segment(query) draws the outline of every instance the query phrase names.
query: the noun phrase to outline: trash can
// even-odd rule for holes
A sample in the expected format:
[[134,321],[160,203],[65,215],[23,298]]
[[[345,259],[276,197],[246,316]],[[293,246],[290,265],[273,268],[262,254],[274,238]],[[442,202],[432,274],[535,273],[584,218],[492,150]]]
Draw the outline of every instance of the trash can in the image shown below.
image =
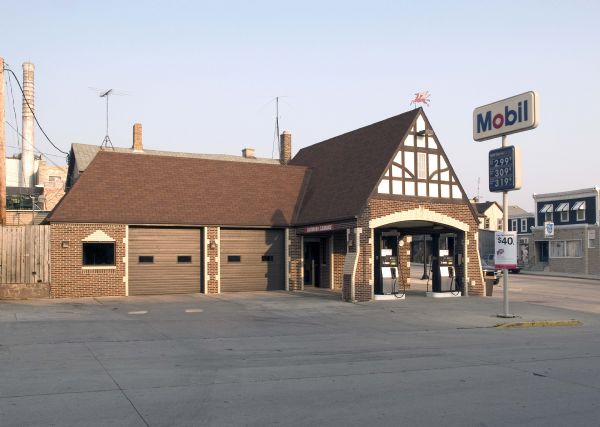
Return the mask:
[[491,297],[493,293],[494,281],[492,280],[485,280],[485,296],[487,296]]

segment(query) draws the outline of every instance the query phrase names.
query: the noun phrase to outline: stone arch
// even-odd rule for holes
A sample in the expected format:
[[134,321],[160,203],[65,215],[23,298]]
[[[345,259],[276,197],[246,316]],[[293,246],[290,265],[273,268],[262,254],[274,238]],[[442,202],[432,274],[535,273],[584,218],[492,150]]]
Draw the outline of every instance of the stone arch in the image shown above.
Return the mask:
[[369,227],[372,229],[386,225],[406,221],[410,221],[419,220],[442,224],[444,224],[465,232],[470,231],[470,226],[467,224],[449,216],[426,209],[421,205],[419,208],[406,211],[397,212],[381,217],[369,220]]
[[[396,212],[380,217],[369,220],[369,227],[371,231],[371,242],[373,238],[373,229],[392,224],[396,224],[408,221],[423,221],[438,224],[442,224],[453,228],[463,232],[463,246],[462,253],[464,261],[464,265],[462,275],[465,285],[469,288],[468,277],[468,266],[470,262],[468,255],[468,247],[474,242],[469,242],[468,235],[469,232],[475,232],[475,240],[477,237],[477,230],[472,227],[468,224],[450,216],[427,209],[423,206],[419,206],[418,208],[405,211]],[[371,267],[370,283],[374,283],[374,271],[373,267],[374,257],[374,246],[371,246],[368,261]],[[474,244],[477,245],[476,239]]]

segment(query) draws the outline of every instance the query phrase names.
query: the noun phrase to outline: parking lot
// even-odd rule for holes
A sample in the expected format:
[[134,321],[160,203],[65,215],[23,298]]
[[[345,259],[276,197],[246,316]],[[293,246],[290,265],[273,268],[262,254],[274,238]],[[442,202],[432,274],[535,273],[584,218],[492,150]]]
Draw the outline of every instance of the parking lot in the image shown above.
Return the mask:
[[596,314],[515,301],[512,307],[522,320],[579,319],[583,327],[496,329],[502,302],[496,298],[462,298],[438,300],[412,295],[406,300],[356,304],[342,303],[336,294],[268,292],[211,296],[197,295],[0,302],[0,416],[2,426],[23,425],[364,425],[593,425],[600,415],[600,321]]

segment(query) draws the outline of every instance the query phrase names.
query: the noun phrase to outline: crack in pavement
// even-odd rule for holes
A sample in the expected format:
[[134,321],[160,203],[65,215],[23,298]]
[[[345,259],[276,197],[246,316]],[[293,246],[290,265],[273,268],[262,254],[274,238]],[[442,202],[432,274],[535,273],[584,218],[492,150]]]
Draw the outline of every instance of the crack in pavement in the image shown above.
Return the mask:
[[85,342],[86,347],[92,356],[117,387],[122,394],[127,400],[143,422],[147,427],[149,427],[149,424],[127,395],[124,390],[120,385],[114,378],[102,363],[96,356],[87,344]]

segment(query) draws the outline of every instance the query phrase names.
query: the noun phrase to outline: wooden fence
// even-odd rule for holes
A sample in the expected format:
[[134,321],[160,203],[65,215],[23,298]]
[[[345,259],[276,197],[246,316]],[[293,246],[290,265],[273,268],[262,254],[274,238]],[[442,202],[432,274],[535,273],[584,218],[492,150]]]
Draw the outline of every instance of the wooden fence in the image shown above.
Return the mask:
[[50,279],[50,227],[46,225],[26,225],[22,226],[8,226],[0,227],[0,284],[6,284],[19,283],[23,284],[36,283],[48,283]]

